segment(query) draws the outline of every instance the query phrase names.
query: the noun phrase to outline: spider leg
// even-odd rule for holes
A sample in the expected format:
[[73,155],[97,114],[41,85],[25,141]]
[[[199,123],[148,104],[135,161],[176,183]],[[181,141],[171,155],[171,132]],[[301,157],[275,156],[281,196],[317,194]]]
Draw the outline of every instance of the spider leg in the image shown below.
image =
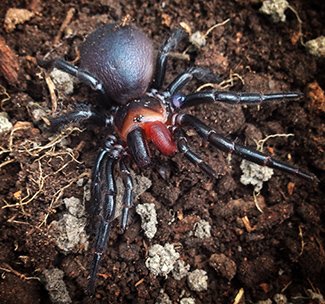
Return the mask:
[[189,82],[194,78],[202,82],[216,83],[220,80],[211,70],[207,68],[199,67],[194,66],[189,68],[181,74],[175,78],[171,84],[167,87],[166,91],[167,91],[172,95],[176,93]]
[[265,102],[281,100],[285,99],[286,100],[296,99],[301,97],[304,95],[301,93],[296,93],[292,92],[284,93],[270,93],[272,94],[252,93],[228,92],[213,90],[208,90],[206,91],[193,93],[183,97],[179,102],[178,108],[182,108],[199,105],[200,104],[219,102],[231,104],[259,104]]
[[180,41],[187,35],[185,31],[180,28],[174,30],[171,35],[165,42],[161,47],[157,58],[156,69],[154,80],[152,87],[153,88],[159,90],[161,87],[163,83],[165,76],[167,62],[168,56],[171,51],[176,48]]
[[274,159],[270,156],[264,154],[253,149],[237,144],[221,135],[216,133],[216,131],[206,125],[201,121],[195,117],[191,115],[185,114],[178,114],[176,117],[176,123],[182,126],[189,126],[195,129],[198,134],[204,139],[217,148],[225,152],[231,152],[241,157],[250,161],[258,164],[262,166],[267,166],[272,168],[277,169],[290,174],[294,174],[300,177],[311,180],[315,180],[317,179],[312,173],[305,172],[298,168],[296,168],[285,163]]
[[96,241],[95,246],[95,252],[92,263],[90,273],[87,289],[87,292],[91,294],[94,292],[95,286],[96,277],[101,259],[103,253],[106,247],[111,228],[111,225],[114,219],[116,204],[116,194],[117,190],[114,171],[120,151],[114,150],[114,147],[110,153],[105,155],[104,159],[99,166],[99,170],[105,182],[103,184],[104,189],[100,189],[100,191],[96,191],[96,194],[100,196],[96,200],[100,200],[98,208],[100,221],[98,228]]
[[177,145],[179,152],[183,153],[186,158],[192,163],[197,166],[204,172],[209,176],[213,178],[218,178],[218,174],[206,163],[200,157],[200,156],[193,152],[189,147],[187,143],[187,139],[184,131],[179,128],[174,129],[174,133],[177,143]]
[[128,165],[125,160],[125,158],[124,158],[120,160],[120,169],[125,190],[123,197],[123,202],[122,200],[123,207],[120,226],[121,226],[121,231],[124,232],[128,223],[129,210],[133,205],[133,181]]
[[74,123],[89,122],[94,123],[101,126],[111,126],[113,123],[113,116],[111,115],[107,116],[91,108],[91,106],[86,104],[78,104],[76,110],[65,114],[51,120],[51,128],[55,130],[62,128],[65,124]]
[[76,77],[83,83],[84,83],[89,86],[93,89],[103,94],[105,93],[104,90],[102,83],[93,76],[86,71],[83,70],[61,59],[55,59],[53,60],[38,60],[38,64],[45,69],[56,68],[69,74]]
[[91,192],[91,196],[92,200],[89,212],[93,215],[96,215],[99,209],[100,209],[101,195],[101,179],[103,178],[101,174],[103,170],[103,167],[109,154],[113,147],[116,141],[116,140],[115,136],[111,135],[111,137],[110,135],[105,143],[105,147],[101,149],[96,158],[92,173]]

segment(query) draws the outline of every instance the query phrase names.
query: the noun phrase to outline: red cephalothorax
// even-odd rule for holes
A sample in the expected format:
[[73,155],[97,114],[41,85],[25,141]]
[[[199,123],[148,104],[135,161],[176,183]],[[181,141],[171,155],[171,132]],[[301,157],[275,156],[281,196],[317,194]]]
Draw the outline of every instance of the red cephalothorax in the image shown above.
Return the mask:
[[177,152],[177,148],[170,131],[167,126],[169,125],[169,110],[159,97],[146,96],[140,99],[132,101],[123,107],[119,107],[115,116],[115,130],[123,141],[128,142],[128,136],[132,136],[132,131],[138,129],[138,133],[142,131],[147,142],[152,142],[162,154],[169,156]]

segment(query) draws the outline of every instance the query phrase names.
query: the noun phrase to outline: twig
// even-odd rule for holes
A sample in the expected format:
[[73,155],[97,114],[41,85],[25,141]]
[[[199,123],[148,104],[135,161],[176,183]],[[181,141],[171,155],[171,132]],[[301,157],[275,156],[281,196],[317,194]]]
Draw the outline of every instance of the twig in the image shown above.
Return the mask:
[[217,84],[211,83],[206,83],[197,88],[196,91],[197,92],[208,87],[220,89],[222,89],[224,90],[234,86],[236,79],[239,79],[242,83],[244,86],[244,79],[238,74],[231,71],[229,75],[229,78],[224,80],[221,82]]
[[0,86],[0,95],[4,95],[6,97],[0,101],[0,106],[2,111],[3,104],[7,101],[11,99],[11,96],[7,93],[6,88],[1,85]]
[[11,163],[17,162],[16,161],[15,159],[10,159],[0,164],[0,169]]
[[257,148],[258,151],[263,151],[264,146],[265,142],[271,138],[282,137],[287,137],[285,138],[292,136],[294,136],[294,134],[290,133],[288,134],[275,134],[269,135],[263,139],[259,140],[260,141],[255,141]]
[[9,265],[5,263],[6,264],[1,264],[4,266],[0,266],[0,270],[4,271],[8,273],[11,273],[15,275],[21,279],[22,280],[36,280],[40,281],[40,278],[36,277],[29,277],[15,270]]
[[59,43],[63,32],[64,32],[65,29],[71,21],[73,17],[75,12],[75,8],[70,8],[68,11],[66,16],[58,32],[53,41],[53,44],[56,45]]
[[205,37],[209,35],[211,31],[220,26],[222,26],[226,24],[230,21],[230,18],[227,19],[220,23],[214,25],[206,31],[205,36]]
[[45,80],[48,87],[48,89],[50,94],[51,104],[52,105],[51,107],[52,115],[56,112],[57,108],[57,97],[55,93],[55,86],[51,78],[48,74],[45,74]]
[[301,249],[299,255],[299,257],[302,255],[304,250],[305,244],[303,237],[303,232],[302,227],[303,226],[299,225],[299,237],[301,241]]
[[298,29],[299,39],[302,45],[305,46],[305,44],[303,40],[302,25],[303,22],[302,21],[297,11],[290,5],[288,5],[288,7],[295,15],[297,19],[298,23]]
[[233,304],[239,304],[242,299],[244,295],[244,289],[242,288],[241,287],[237,294],[234,300]]
[[54,194],[50,204],[48,208],[48,212],[44,217],[44,218],[38,226],[39,228],[44,225],[45,225],[52,209],[53,209],[55,205],[62,196],[63,195],[65,190],[71,186],[72,184],[76,182],[80,179],[84,177],[89,177],[89,173],[88,172],[84,172],[77,177],[71,180],[70,181],[70,182],[60,189]]

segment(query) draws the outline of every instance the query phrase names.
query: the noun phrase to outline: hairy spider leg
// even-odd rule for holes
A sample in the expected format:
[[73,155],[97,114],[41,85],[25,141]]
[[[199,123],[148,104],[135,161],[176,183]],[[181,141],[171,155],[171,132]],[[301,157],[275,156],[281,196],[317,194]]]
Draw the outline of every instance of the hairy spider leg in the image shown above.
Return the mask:
[[89,281],[88,282],[87,291],[89,294],[93,294],[95,287],[96,276],[97,274],[102,255],[106,247],[111,228],[111,225],[114,219],[116,204],[116,194],[117,190],[116,185],[114,170],[117,162],[117,159],[115,155],[109,153],[104,155],[104,159],[102,160],[101,165],[99,170],[100,174],[103,178],[104,182],[98,194],[101,196],[98,199],[100,203],[100,207],[99,214],[100,222],[98,228],[97,237],[95,245],[95,251],[90,271]]
[[192,163],[197,166],[204,172],[209,176],[212,178],[218,178],[218,174],[197,154],[190,149],[187,143],[187,139],[184,131],[179,128],[175,128],[174,130],[174,134],[177,142],[178,151],[184,154],[187,159]]
[[38,59],[38,65],[46,69],[52,68],[56,68],[78,78],[82,83],[84,83],[89,86],[96,91],[101,92],[99,93],[105,94],[105,92],[102,83],[93,76],[86,71],[83,70],[61,59],[47,60],[42,60]]
[[173,31],[171,35],[165,42],[161,47],[159,52],[158,55],[156,65],[156,70],[153,85],[152,83],[152,88],[157,89],[157,90],[161,89],[163,82],[165,78],[166,68],[168,56],[171,51],[175,49],[182,39],[183,40],[187,35],[187,33],[183,30],[181,28],[177,28],[177,29]]
[[86,122],[90,123],[94,123],[101,126],[111,126],[113,123],[113,115],[105,115],[93,109],[90,105],[86,104],[78,104],[75,111],[69,112],[65,114],[51,120],[51,128],[55,130],[60,129],[64,126],[70,123],[82,123]]
[[290,100],[299,98],[304,95],[301,93],[296,93],[292,92],[286,93],[272,93],[268,94],[256,93],[232,92],[228,92],[213,90],[208,90],[206,91],[193,93],[188,95],[184,96],[182,100],[180,101],[179,108],[183,108],[203,104],[208,103],[219,102],[231,104],[259,104],[264,102],[282,100]]
[[121,232],[124,232],[128,223],[129,209],[133,207],[133,181],[132,177],[130,173],[129,167],[126,161],[126,157],[125,157],[121,159],[119,164],[122,177],[122,179],[125,191],[123,196],[122,205],[123,206],[121,220],[120,222]]
[[176,117],[176,123],[181,126],[189,126],[195,129],[198,134],[204,139],[217,148],[225,152],[230,152],[241,157],[250,161],[258,164],[262,166],[266,166],[280,170],[287,173],[294,174],[303,178],[311,180],[316,180],[316,177],[312,174],[305,172],[298,168],[289,165],[283,162],[273,159],[272,157],[259,152],[253,149],[243,146],[232,141],[219,134],[214,130],[195,117],[191,115],[187,114],[178,114]]

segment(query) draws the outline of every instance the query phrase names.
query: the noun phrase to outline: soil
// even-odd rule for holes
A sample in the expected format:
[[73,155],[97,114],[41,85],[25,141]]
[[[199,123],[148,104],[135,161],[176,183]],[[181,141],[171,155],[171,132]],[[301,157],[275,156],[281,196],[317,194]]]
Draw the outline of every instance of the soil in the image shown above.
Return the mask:
[[[324,210],[324,91],[325,86],[324,59],[309,54],[302,43],[325,34],[325,1],[290,1],[292,9],[286,9],[286,22],[274,23],[270,17],[259,12],[260,1],[166,1],[154,3],[149,1],[82,1],[2,0],[0,11],[0,33],[5,43],[1,51],[10,54],[1,63],[1,111],[7,113],[13,129],[0,135],[1,178],[0,183],[0,303],[179,303],[184,298],[192,298],[197,303],[254,303],[269,299],[269,303],[280,303],[277,294],[285,295],[290,303],[322,303],[321,296],[325,291]],[[138,215],[132,216],[128,230],[124,235],[119,234],[117,221],[111,234],[107,251],[103,257],[94,298],[86,297],[85,290],[92,251],[85,242],[66,253],[57,246],[53,223],[61,219],[66,210],[62,199],[72,197],[85,201],[85,190],[96,154],[107,135],[101,128],[91,127],[80,129],[70,127],[60,134],[51,131],[48,124],[50,118],[70,109],[80,101],[96,103],[96,94],[82,84],[76,84],[73,94],[68,95],[56,89],[50,96],[47,75],[36,63],[36,58],[61,57],[78,64],[78,47],[86,35],[102,24],[119,21],[127,15],[152,38],[157,49],[175,27],[184,21],[192,31],[204,33],[214,25],[230,18],[229,22],[214,29],[206,38],[206,45],[195,49],[193,45],[186,53],[190,62],[183,58],[172,58],[168,64],[166,85],[189,64],[207,66],[220,76],[220,81],[230,79],[228,90],[254,92],[300,91],[305,93],[304,98],[294,101],[251,106],[202,105],[186,111],[203,120],[216,130],[238,142],[256,147],[256,141],[272,134],[295,134],[290,137],[273,137],[264,144],[264,152],[317,175],[319,182],[310,182],[278,171],[265,183],[258,197],[254,199],[254,187],[241,184],[240,159],[209,147],[193,133],[188,133],[190,143],[219,174],[218,181],[211,180],[179,154],[171,158],[154,153],[152,166],[146,170],[132,169],[151,180],[152,186],[137,199],[137,203],[155,203],[157,211],[158,230],[152,241],[145,237]],[[185,277],[178,281],[170,275],[163,277],[151,275],[145,265],[149,248],[154,244],[174,243],[182,260],[190,266],[190,272],[200,268],[208,273],[208,288],[202,291],[192,291]],[[35,15],[7,32],[3,24],[8,8],[26,8]],[[63,291],[69,295],[55,300],[44,274],[54,268],[63,271]],[[192,232],[200,218],[211,224],[211,236],[204,239],[197,238]],[[187,87],[188,91],[196,89],[200,84],[195,82]],[[178,51],[183,51],[187,48],[183,42]]]

